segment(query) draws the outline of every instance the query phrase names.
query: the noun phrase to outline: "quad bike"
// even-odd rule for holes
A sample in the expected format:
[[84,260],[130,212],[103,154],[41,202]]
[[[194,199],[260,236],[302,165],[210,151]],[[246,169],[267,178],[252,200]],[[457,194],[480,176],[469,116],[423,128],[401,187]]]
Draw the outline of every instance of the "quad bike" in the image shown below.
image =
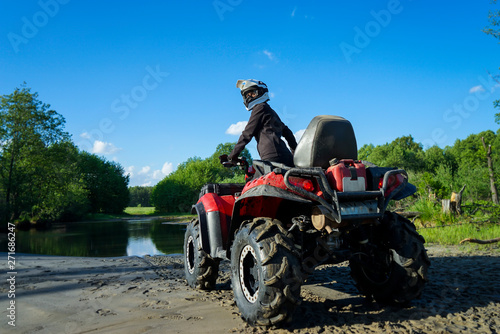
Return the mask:
[[[386,210],[389,200],[398,200],[412,194],[417,189],[408,182],[407,172],[400,169],[379,167],[357,161],[357,146],[351,122],[336,116],[317,116],[310,122],[294,153],[295,168],[281,164],[255,160],[251,168],[242,158],[235,163],[245,169],[248,178],[246,184],[207,184],[202,188],[199,200],[192,208],[197,217],[188,226],[185,234],[184,247],[186,280],[191,287],[201,289],[215,289],[220,260],[231,260],[231,279],[234,298],[243,318],[251,325],[275,325],[291,321],[295,308],[301,303],[300,290],[302,284],[318,265],[349,261],[352,278],[361,293],[381,303],[404,304],[419,296],[427,279],[427,270],[430,264],[424,245],[424,240],[409,220]],[[224,156],[220,158],[224,165],[234,165]]]

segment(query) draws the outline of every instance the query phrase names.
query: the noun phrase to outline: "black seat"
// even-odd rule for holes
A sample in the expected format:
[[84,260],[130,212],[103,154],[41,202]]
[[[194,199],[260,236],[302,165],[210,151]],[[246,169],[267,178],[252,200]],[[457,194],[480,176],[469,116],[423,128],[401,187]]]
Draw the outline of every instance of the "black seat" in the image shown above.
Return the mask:
[[256,171],[256,175],[261,176],[261,175],[265,175],[275,170],[276,169],[286,170],[290,169],[290,167],[285,165],[285,164],[268,161],[260,160],[253,160],[253,166]]
[[339,159],[350,159],[357,160],[357,144],[353,128],[350,122],[342,117],[336,116],[323,115],[314,117],[308,126],[300,140],[294,154],[294,163],[296,167],[303,168],[320,167],[326,170],[330,165],[329,161],[335,158]]

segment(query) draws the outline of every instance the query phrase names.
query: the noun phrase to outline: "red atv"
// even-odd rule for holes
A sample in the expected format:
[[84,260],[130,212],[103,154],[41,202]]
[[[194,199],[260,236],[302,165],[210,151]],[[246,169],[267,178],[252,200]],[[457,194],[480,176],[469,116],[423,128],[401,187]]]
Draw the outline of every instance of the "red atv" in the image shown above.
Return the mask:
[[[234,298],[243,318],[252,325],[273,325],[291,320],[295,308],[301,302],[300,291],[303,282],[316,266],[349,261],[352,276],[360,293],[384,303],[404,304],[419,296],[427,279],[427,270],[430,264],[424,245],[424,241],[410,221],[394,213],[386,211],[389,201],[403,198],[415,192],[416,188],[407,182],[407,173],[401,169],[377,167],[357,160],[357,146],[351,122],[336,116],[317,116],[310,123],[299,143],[294,155],[295,167],[255,160],[251,168],[243,159],[236,163],[246,169],[248,178],[246,185],[230,184],[208,184],[203,187],[199,200],[192,208],[198,217],[189,224],[186,231],[184,245],[186,279],[191,288],[215,289],[220,259],[231,260],[231,276]],[[228,165],[227,157],[221,156],[223,164]]]

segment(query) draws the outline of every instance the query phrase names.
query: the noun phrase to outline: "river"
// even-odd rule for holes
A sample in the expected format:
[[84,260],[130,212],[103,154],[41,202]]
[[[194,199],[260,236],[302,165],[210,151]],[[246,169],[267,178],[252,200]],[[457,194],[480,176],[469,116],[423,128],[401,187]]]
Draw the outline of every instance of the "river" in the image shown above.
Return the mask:
[[[89,222],[55,223],[48,229],[38,230],[33,228],[26,231],[16,230],[16,253],[24,253],[46,255],[77,256],[90,257],[110,257],[173,254],[182,253],[184,233],[186,228],[185,223],[173,222],[163,219],[152,219],[143,218],[134,220]],[[0,251],[7,252],[7,239],[6,234],[0,234]]]

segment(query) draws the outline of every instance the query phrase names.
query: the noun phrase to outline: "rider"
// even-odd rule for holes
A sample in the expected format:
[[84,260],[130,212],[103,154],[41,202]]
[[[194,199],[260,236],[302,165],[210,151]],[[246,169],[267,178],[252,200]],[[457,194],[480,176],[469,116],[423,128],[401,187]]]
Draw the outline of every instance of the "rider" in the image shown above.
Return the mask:
[[[278,115],[268,104],[269,98],[267,86],[263,82],[256,80],[251,79],[247,80],[238,80],[236,85],[241,91],[246,109],[252,112],[247,124],[232,152],[229,156],[229,159],[235,161],[248,143],[255,137],[257,144],[257,149],[262,160],[280,163],[293,167],[293,153],[297,145],[296,140],[292,132],[281,120]],[[283,135],[292,151],[291,153],[285,143],[281,138]]]

